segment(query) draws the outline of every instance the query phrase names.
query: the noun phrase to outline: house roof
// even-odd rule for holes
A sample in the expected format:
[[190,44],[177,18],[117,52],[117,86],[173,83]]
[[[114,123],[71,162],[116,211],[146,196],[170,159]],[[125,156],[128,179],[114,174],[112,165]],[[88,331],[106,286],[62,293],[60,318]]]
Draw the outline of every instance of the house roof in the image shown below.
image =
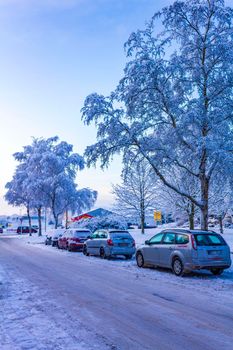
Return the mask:
[[99,208],[88,212],[87,214],[92,216],[93,217],[97,217],[102,216],[111,215],[114,213],[110,211],[102,208]]
[[82,219],[86,219],[94,217],[102,217],[106,216],[111,215],[114,213],[110,211],[102,208],[98,208],[98,209],[93,210],[87,213],[85,213],[81,215],[74,217],[71,219],[73,222],[78,221]]

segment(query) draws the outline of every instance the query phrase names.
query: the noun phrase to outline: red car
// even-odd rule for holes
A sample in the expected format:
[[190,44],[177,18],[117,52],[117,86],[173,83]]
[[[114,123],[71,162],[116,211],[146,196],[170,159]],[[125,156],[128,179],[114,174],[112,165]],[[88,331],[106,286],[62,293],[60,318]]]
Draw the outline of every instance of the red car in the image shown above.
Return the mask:
[[[30,231],[29,226],[19,226],[17,229],[17,234],[26,233],[30,233]],[[37,233],[37,230],[35,228],[31,227],[31,233]]]
[[70,251],[78,250],[82,251],[83,249],[84,242],[91,236],[91,231],[86,229],[67,229],[63,234],[58,240],[58,248],[61,249],[66,249]]

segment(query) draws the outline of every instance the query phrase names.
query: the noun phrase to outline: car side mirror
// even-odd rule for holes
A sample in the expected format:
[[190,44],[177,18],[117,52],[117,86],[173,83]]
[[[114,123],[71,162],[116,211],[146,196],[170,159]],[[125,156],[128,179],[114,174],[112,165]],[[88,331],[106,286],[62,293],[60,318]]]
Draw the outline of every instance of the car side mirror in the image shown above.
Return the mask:
[[145,245],[150,245],[150,241],[148,240],[146,240],[145,243]]

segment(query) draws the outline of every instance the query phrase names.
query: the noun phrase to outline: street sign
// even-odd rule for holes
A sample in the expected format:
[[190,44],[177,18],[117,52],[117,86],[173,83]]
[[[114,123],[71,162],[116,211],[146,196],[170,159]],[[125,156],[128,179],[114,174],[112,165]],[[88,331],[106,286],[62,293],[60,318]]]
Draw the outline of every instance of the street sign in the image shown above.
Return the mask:
[[162,221],[162,215],[161,211],[154,211],[154,220],[157,221]]

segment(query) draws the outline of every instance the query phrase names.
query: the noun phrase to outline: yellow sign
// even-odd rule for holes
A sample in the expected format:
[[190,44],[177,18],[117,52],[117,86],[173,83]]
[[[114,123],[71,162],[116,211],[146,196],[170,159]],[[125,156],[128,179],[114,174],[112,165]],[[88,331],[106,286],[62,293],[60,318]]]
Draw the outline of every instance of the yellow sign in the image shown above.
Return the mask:
[[161,211],[154,211],[154,220],[157,221],[161,221],[162,219],[162,215]]

